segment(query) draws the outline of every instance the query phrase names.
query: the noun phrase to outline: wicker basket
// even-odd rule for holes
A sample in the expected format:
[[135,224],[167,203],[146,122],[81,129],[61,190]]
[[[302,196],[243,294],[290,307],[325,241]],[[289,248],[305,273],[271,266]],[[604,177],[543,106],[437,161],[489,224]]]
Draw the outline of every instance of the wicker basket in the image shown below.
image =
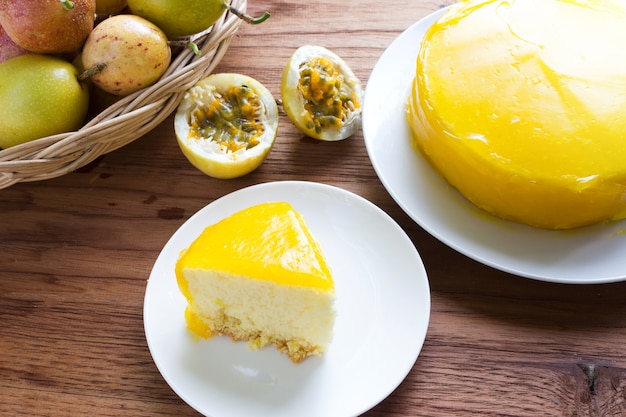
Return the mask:
[[[93,161],[98,157],[121,147],[139,138],[157,126],[174,111],[182,99],[185,92],[197,82],[210,74],[223,57],[242,20],[228,11],[211,29],[192,38],[200,50],[200,54],[196,54],[189,48],[184,48],[174,56],[167,71],[158,83],[118,100],[85,124],[80,130],[42,138],[0,151],[0,190],[19,182],[38,181],[57,177],[73,171]],[[231,0],[231,4],[239,10],[246,12],[247,0]]]

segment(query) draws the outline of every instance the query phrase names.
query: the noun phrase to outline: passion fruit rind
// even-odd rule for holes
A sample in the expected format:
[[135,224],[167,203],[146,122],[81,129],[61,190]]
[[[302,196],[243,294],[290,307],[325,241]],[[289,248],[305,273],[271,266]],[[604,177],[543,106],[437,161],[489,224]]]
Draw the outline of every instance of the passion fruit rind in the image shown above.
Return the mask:
[[290,120],[304,133],[313,138],[329,141],[333,141],[345,139],[355,133],[361,125],[363,92],[361,83],[344,60],[331,51],[321,46],[305,45],[295,51],[284,70],[282,78],[281,91],[283,107]]
[[275,99],[263,85],[250,77],[239,74],[222,73],[211,75],[199,82],[186,93],[177,110],[175,117],[175,129],[178,142],[183,153],[192,164],[206,174],[216,178],[234,178],[247,174],[260,166],[273,146],[278,128],[278,109]]

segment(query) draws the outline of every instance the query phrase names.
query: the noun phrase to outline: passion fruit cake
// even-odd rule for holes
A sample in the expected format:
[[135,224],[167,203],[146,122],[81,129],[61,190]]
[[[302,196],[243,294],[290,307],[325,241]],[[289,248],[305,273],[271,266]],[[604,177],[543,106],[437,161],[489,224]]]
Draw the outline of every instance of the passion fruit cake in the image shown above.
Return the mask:
[[446,180],[477,206],[499,217],[546,229],[568,229],[626,217],[626,56],[623,52],[626,45],[626,3],[607,0],[589,1],[561,0],[468,0],[454,5],[426,31],[417,60],[416,71],[407,109],[414,145]]
[[247,341],[250,348],[257,349],[269,344],[274,345],[296,364],[311,355],[322,355],[332,338],[335,315],[334,304],[334,281],[320,246],[302,217],[289,203],[280,201],[258,204],[237,212],[206,228],[189,247],[182,251],[176,265],[177,282],[188,303],[185,315],[189,330],[201,338],[224,334],[238,341]]

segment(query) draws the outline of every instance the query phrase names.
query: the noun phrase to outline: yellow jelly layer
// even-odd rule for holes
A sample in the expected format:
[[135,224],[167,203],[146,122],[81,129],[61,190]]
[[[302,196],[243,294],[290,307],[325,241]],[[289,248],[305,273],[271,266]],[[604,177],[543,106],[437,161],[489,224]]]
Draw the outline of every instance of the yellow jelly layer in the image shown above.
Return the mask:
[[207,227],[189,247],[182,251],[176,265],[176,274],[179,287],[187,298],[191,299],[184,274],[184,269],[206,269],[217,273],[248,277],[252,279],[272,281],[281,285],[290,285],[334,292],[334,285],[330,270],[324,258],[319,244],[312,235],[303,218],[288,202],[270,202],[253,206],[233,214],[217,223]]
[[408,108],[414,143],[447,181],[478,206],[498,216],[538,227],[554,229],[569,228],[626,217],[626,56],[623,52],[626,38],[626,2],[604,0],[470,0],[460,2],[443,15],[426,33],[417,60],[417,68]]
[[188,304],[185,310],[185,319],[187,324],[187,328],[195,335],[202,338],[207,339],[214,336],[214,332],[206,321],[202,320],[192,309]]

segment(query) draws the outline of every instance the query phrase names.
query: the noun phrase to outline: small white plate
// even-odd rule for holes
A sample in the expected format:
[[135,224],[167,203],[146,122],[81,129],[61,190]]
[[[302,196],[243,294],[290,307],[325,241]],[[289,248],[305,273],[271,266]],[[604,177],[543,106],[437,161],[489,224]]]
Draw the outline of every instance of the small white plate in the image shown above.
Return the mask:
[[500,270],[521,276],[545,281],[582,284],[612,282],[626,280],[626,221],[621,221],[568,231],[547,231],[501,220],[487,214],[477,208],[446,183],[410,145],[410,129],[406,119],[405,106],[415,72],[416,60],[424,33],[445,10],[443,9],[421,20],[402,33],[381,56],[371,74],[367,85],[363,113],[363,130],[366,147],[375,171],[391,196],[416,223],[445,244],[475,260]]
[[[202,209],[185,222],[166,244],[156,261],[147,285],[144,307],[144,324],[148,345],[157,367],[172,389],[193,408],[207,416],[219,417],[256,416],[286,417],[353,416],[363,413],[383,400],[401,383],[413,366],[425,340],[430,314],[430,291],[426,273],[419,254],[403,230],[383,211],[363,198],[339,188],[315,183],[286,181],[257,185],[239,190],[215,201]],[[324,356],[309,358],[297,365],[271,347],[256,351],[249,351],[245,343],[235,343],[225,336],[197,341],[187,331],[184,316],[186,301],[177,287],[174,268],[180,250],[189,245],[206,226],[248,206],[268,201],[288,201],[299,211],[320,243],[334,276],[337,314],[333,340]]]

